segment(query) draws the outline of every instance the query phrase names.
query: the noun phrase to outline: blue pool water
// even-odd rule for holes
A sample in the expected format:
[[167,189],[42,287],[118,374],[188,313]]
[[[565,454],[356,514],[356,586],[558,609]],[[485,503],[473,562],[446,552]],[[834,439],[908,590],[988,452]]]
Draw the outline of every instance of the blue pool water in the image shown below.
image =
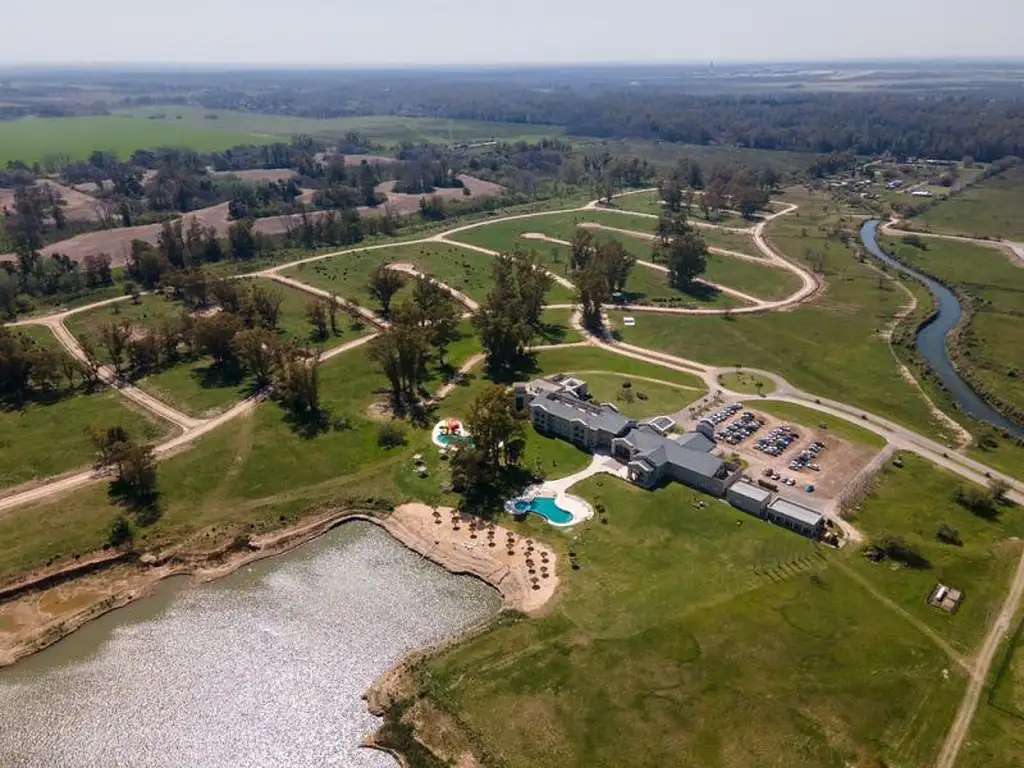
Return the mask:
[[533,512],[556,524],[567,524],[572,522],[573,515],[557,505],[553,497],[537,497],[530,500],[519,499],[514,502],[515,509],[520,512],[529,511]]
[[457,447],[464,445],[473,445],[472,439],[462,435],[451,435],[444,433],[438,434],[437,441],[446,446],[454,445]]

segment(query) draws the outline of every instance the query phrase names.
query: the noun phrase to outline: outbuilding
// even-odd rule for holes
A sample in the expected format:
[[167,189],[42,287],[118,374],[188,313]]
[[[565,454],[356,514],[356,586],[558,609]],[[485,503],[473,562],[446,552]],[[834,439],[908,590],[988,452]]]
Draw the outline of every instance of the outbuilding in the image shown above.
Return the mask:
[[763,517],[773,495],[769,490],[745,481],[740,481],[731,486],[728,490],[726,496],[728,502],[739,509],[759,517]]
[[782,498],[777,498],[774,502],[770,503],[764,513],[765,518],[780,526],[788,528],[811,538],[819,538],[824,530],[825,516],[809,508]]

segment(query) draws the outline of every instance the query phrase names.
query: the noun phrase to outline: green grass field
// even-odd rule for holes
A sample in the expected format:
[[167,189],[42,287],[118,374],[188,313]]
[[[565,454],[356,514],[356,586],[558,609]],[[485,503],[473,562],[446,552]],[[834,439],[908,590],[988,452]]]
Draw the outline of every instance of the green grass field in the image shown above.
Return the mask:
[[138,149],[164,147],[183,147],[205,152],[221,150],[243,144],[265,144],[277,139],[249,129],[226,130],[214,121],[205,122],[168,120],[159,121],[125,115],[65,118],[43,118],[35,117],[0,122],[0,165],[16,159],[30,164],[54,153],[65,154],[76,160],[86,159],[93,150],[115,151],[122,160]]
[[[954,499],[955,489],[966,482],[912,454],[903,454],[904,469],[886,466],[877,491],[859,508],[853,523],[872,540],[888,534],[902,536],[913,549],[927,561],[928,567],[895,569],[860,558],[851,563],[852,567],[889,598],[944,637],[961,653],[968,656],[981,640],[1004,598],[1021,551],[1020,537],[1024,534],[1024,523],[1018,509],[1004,508],[995,520],[981,517],[957,504]],[[926,598],[937,581],[963,590],[965,598],[957,613],[949,614],[927,605]],[[943,522],[958,531],[963,546],[947,545],[936,538],[936,531]]]
[[760,368],[781,374],[801,389],[858,406],[939,438],[948,438],[945,426],[935,423],[923,397],[903,379],[886,342],[878,334],[907,301],[905,294],[884,283],[880,289],[878,277],[839,242],[827,240],[818,228],[839,217],[831,207],[826,211],[819,197],[809,196],[800,200],[802,207],[798,214],[777,219],[768,227],[771,239],[784,252],[801,261],[807,251],[820,249],[826,260],[828,289],[812,301],[788,312],[732,317],[679,317],[639,314],[634,328],[624,328],[616,313],[612,317],[624,341],[716,365]]
[[[64,393],[52,398],[36,398],[19,408],[11,404],[0,405],[0,490],[88,466],[93,460],[95,452],[87,433],[88,427],[103,429],[120,425],[138,439],[151,442],[172,432],[170,425],[137,408],[109,388],[102,387],[89,394],[80,388],[75,393]],[[39,327],[26,327],[16,329],[45,348],[58,351],[63,350],[48,329]]]
[[991,248],[966,243],[928,239],[925,250],[903,243],[901,238],[888,237],[883,240],[884,247],[902,261],[916,267],[971,296],[975,314],[954,355],[976,389],[1024,411],[1024,318],[1020,315],[1024,297],[1024,270],[1011,263],[1003,253]]
[[[660,214],[665,210],[657,192],[642,192],[613,198],[613,207],[626,211],[656,215]],[[720,211],[712,215],[710,219],[706,218],[696,201],[688,214],[689,218],[694,221],[715,224],[721,226],[737,228],[750,228],[757,223],[753,220],[746,220],[736,212],[730,211]]]
[[994,178],[985,180],[969,187],[959,194],[927,209],[920,217],[913,219],[908,223],[914,228],[941,233],[1024,241],[1024,219],[1020,216],[1024,206],[1024,168],[1019,167]]
[[761,375],[744,371],[738,371],[721,375],[718,379],[722,386],[736,392],[755,394],[768,394],[775,390],[775,384],[769,379]]
[[[496,621],[492,629],[431,660],[425,672],[425,691],[472,732],[472,742],[495,763],[514,767],[539,765],[732,767],[743,765],[841,766],[883,757],[891,765],[925,765],[931,763],[963,689],[964,676],[922,635],[836,564],[845,556],[819,551],[812,543],[717,502],[698,510],[699,494],[675,484],[651,493],[610,478],[590,478],[572,491],[607,509],[607,525],[591,524],[570,539],[549,531],[540,534],[564,554],[559,567],[563,593],[542,618]],[[580,571],[565,570],[564,551],[570,547],[579,554]]]
[[239,145],[266,144],[278,141],[287,142],[295,133],[335,139],[355,130],[372,141],[392,147],[403,141],[449,143],[478,141],[493,138],[532,141],[565,133],[560,127],[391,116],[373,116],[327,119],[280,116],[172,105],[163,105],[115,111],[112,115],[65,118],[27,118],[0,123],[0,164],[18,160],[31,164],[49,154],[60,153],[75,159],[85,159],[94,149],[113,151],[123,160],[136,150],[163,147],[188,148],[203,152],[218,151]]
[[557,344],[578,342],[584,340],[584,336],[572,328],[571,321],[572,309],[547,309],[542,312],[541,319],[543,326],[541,336],[535,340],[535,344]]
[[[637,420],[662,415],[670,415],[682,409],[706,393],[706,388],[687,389],[619,374],[584,372],[574,372],[586,381],[590,392],[595,401],[611,403],[624,414]],[[628,383],[630,387],[623,387]]]

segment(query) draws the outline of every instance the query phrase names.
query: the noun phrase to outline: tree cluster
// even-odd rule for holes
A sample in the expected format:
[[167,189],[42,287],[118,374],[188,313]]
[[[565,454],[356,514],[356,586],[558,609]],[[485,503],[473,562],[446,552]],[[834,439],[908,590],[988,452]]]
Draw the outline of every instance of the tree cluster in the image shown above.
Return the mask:
[[687,219],[684,213],[668,213],[660,215],[656,231],[660,240],[654,248],[653,259],[665,265],[669,270],[668,277],[669,285],[679,290],[690,290],[699,276],[706,270],[708,253],[707,245],[697,230]]
[[[418,403],[431,359],[436,359],[439,365],[445,367],[445,356],[448,346],[459,337],[458,328],[460,317],[458,306],[450,294],[431,280],[421,277],[416,280],[412,300],[406,301],[395,309],[389,326],[370,344],[369,355],[389,381],[394,410],[399,413]],[[384,273],[400,274],[384,268],[377,271],[381,278],[390,277]]]
[[514,368],[524,355],[527,347],[541,328],[541,315],[546,294],[552,283],[551,277],[541,268],[532,252],[514,251],[501,254],[495,258],[492,266],[493,286],[473,320],[487,357],[487,365],[492,371],[497,372]]
[[578,227],[572,239],[569,272],[578,288],[584,323],[588,328],[596,329],[602,325],[602,306],[609,302],[615,292],[621,292],[625,290],[627,280],[636,260],[619,241],[608,238],[595,238],[589,230]]
[[65,381],[67,391],[74,390],[79,383],[95,384],[95,370],[87,371],[72,358],[61,352],[48,349],[38,344],[28,336],[0,325],[0,402],[19,407],[30,399],[59,397]]
[[463,495],[465,505],[471,507],[495,495],[504,495],[503,471],[516,465],[524,444],[523,418],[514,411],[512,398],[506,388],[499,385],[489,385],[471,403],[465,423],[473,438],[473,445],[460,448],[452,460],[452,486]]

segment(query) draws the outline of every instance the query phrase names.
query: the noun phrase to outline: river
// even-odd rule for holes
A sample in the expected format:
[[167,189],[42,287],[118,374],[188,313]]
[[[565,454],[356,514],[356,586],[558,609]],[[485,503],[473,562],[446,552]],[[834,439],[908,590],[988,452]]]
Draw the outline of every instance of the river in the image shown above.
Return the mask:
[[886,253],[880,246],[877,239],[878,220],[868,220],[861,226],[861,239],[868,250],[874,257],[922,282],[936,298],[937,314],[933,320],[922,327],[916,336],[916,347],[944,387],[948,390],[964,412],[977,419],[991,424],[1016,436],[1024,436],[1024,429],[1000,414],[988,405],[957,373],[947,351],[946,340],[948,334],[959,322],[962,316],[962,308],[954,293],[936,280],[908,266]]
[[407,651],[442,640],[492,615],[501,605],[496,591],[471,578],[453,576],[402,547],[385,532],[368,523],[349,523],[284,556],[261,561],[211,585],[191,586],[184,578],[163,584],[156,595],[102,617],[48,649],[0,673],[0,764],[5,768],[183,768],[237,768],[339,766],[355,768],[394,768],[395,760],[383,753],[357,747],[379,724],[360,698],[373,681]]

